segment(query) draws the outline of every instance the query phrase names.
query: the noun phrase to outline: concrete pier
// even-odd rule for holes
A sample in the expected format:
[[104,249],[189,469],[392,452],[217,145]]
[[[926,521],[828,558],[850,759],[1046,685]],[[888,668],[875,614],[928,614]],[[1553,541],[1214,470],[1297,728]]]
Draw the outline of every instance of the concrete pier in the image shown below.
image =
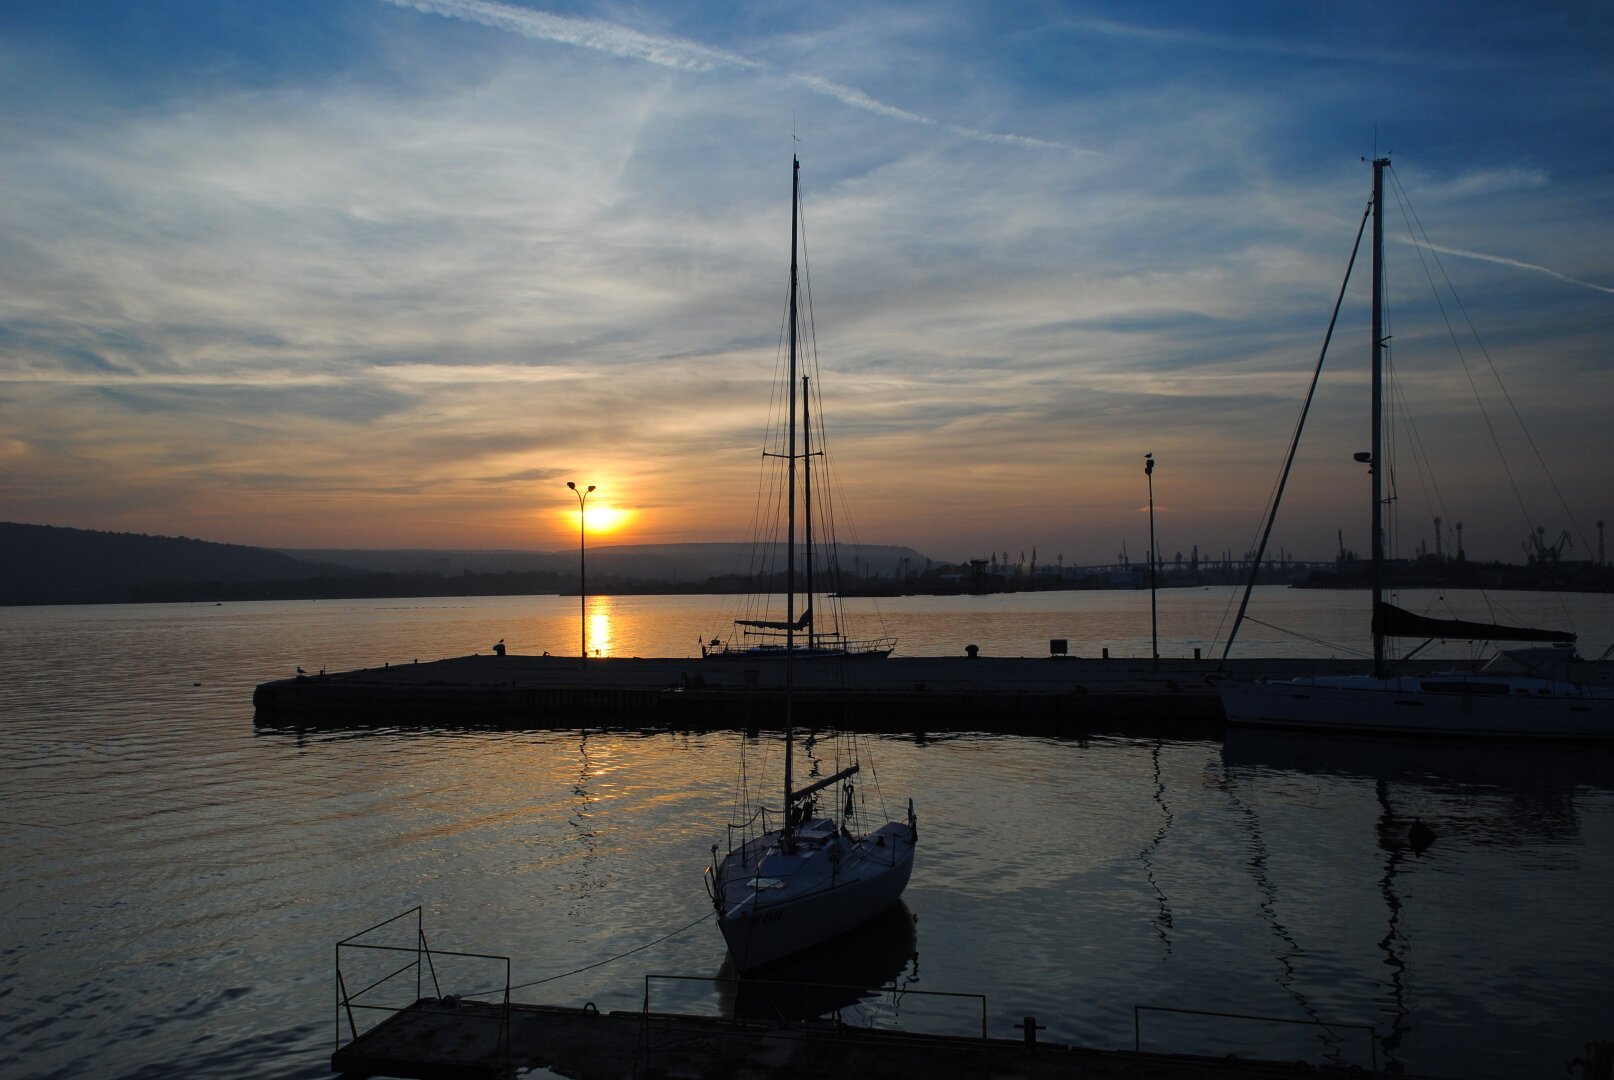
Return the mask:
[[[420,723],[535,728],[622,724],[690,730],[778,726],[783,719],[783,662],[774,659],[595,658],[480,655],[276,680],[258,686],[253,699],[259,724],[307,727]],[[972,731],[1076,737],[1091,733],[1129,732],[1217,737],[1225,723],[1215,685],[1219,678],[1364,671],[1362,661],[1275,659],[1217,662],[1209,660],[959,656],[797,661],[794,715],[798,724],[894,733]]]

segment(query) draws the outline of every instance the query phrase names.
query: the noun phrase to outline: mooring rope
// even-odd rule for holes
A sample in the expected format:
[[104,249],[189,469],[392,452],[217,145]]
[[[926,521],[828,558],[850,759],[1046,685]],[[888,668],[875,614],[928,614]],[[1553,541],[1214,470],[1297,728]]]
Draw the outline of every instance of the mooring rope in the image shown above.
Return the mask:
[[[715,911],[710,911],[688,924],[651,941],[611,957],[582,966],[569,971],[524,983],[513,985],[503,989],[510,991],[527,988],[558,980],[609,964],[650,948],[691,929],[715,915]],[[457,995],[462,999],[476,999],[503,992],[498,988],[472,994]]]

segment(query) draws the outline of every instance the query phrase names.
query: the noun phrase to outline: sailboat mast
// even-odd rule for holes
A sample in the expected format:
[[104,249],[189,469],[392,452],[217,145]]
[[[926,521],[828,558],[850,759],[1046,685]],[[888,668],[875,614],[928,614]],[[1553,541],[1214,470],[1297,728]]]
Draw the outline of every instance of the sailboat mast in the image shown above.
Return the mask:
[[793,156],[792,173],[791,244],[789,295],[788,363],[789,405],[787,460],[787,599],[785,677],[786,690],[785,717],[786,741],[784,767],[784,836],[788,839],[791,832],[793,773],[793,694],[794,684],[796,449],[796,388],[798,313],[798,273],[797,256],[799,204],[799,160]]
[[803,442],[802,453],[804,520],[804,592],[806,607],[807,648],[810,653],[815,643],[814,570],[812,519],[813,505],[811,475],[811,460],[810,383],[808,375],[801,376],[802,391],[802,432]]
[[1384,677],[1385,642],[1378,614],[1383,595],[1384,536],[1383,531],[1383,475],[1385,470],[1382,424],[1383,400],[1383,347],[1384,341],[1382,317],[1383,265],[1383,171],[1389,164],[1389,158],[1375,158],[1373,162],[1373,205],[1371,345],[1371,411],[1372,567],[1371,571],[1374,677]]

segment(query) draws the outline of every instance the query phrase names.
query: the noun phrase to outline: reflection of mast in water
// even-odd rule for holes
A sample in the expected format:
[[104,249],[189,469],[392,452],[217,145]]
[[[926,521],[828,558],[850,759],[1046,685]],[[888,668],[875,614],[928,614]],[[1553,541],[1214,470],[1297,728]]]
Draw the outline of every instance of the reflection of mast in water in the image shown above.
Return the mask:
[[1163,820],[1149,844],[1140,851],[1138,856],[1145,869],[1147,881],[1156,893],[1158,900],[1158,910],[1153,923],[1168,955],[1172,950],[1172,943],[1169,934],[1173,924],[1173,918],[1168,898],[1160,888],[1154,876],[1153,855],[1160,847],[1173,822],[1172,811],[1164,799],[1165,788],[1162,777],[1161,762],[1161,749],[1164,741],[1158,739],[1152,753],[1155,786],[1154,797],[1162,812]]
[[1246,824],[1249,834],[1249,852],[1248,869],[1261,897],[1259,907],[1273,934],[1285,947],[1273,954],[1283,972],[1276,983],[1293,997],[1303,1013],[1319,1025],[1320,1039],[1326,1049],[1326,1055],[1332,1062],[1343,1067],[1350,1065],[1340,1050],[1341,1039],[1329,1027],[1298,986],[1293,959],[1306,953],[1277,915],[1278,890],[1267,873],[1268,850],[1260,824],[1259,815],[1238,796],[1234,776],[1231,770],[1224,768],[1221,786],[1238,816]]
[[[888,980],[885,989],[890,991],[889,1012],[883,1018],[894,1022],[901,1014],[907,991],[920,983],[919,953],[916,947],[899,973]],[[886,1000],[882,998],[875,1002],[863,1005],[869,1016],[865,1026],[874,1027],[882,1015],[881,1004]],[[837,1020],[846,1021],[839,1009],[836,1014]],[[913,916],[911,921],[917,922],[917,916]]]
[[[1583,843],[1576,793],[1583,787],[1603,794],[1614,790],[1614,748],[1497,742],[1359,737],[1230,729],[1224,741],[1223,758],[1230,768],[1259,770],[1279,775],[1319,777],[1326,784],[1342,783],[1354,788],[1373,782],[1380,811],[1373,835],[1384,862],[1377,883],[1388,921],[1377,945],[1389,975],[1381,980],[1378,1008],[1391,1015],[1388,1034],[1378,1039],[1387,1069],[1400,1068],[1395,1052],[1415,1032],[1408,990],[1417,927],[1402,924],[1399,875],[1438,840],[1521,851],[1538,858]],[[1425,818],[1405,812],[1407,796],[1418,797]],[[1398,814],[1388,784],[1393,781],[1403,809]],[[1578,865],[1567,854],[1565,866]]]
[[[817,731],[809,730],[797,749],[802,762],[795,768],[809,780],[816,780],[823,775],[821,759],[817,752]],[[808,801],[803,812],[810,817],[817,812],[818,798],[815,794]]]
[[577,885],[569,914],[576,917],[587,908],[590,895],[603,884],[595,866],[598,843],[598,833],[589,820],[592,808],[588,785],[592,769],[588,746],[589,732],[585,729],[581,735],[579,746],[580,764],[578,777],[571,790],[579,798],[567,820],[577,834],[575,838],[581,849],[576,879]]
[[[887,976],[880,997],[869,996],[853,1006],[862,1014],[861,1025],[872,1029],[884,1023],[895,1024],[901,1015],[907,991],[920,983],[919,955],[916,932],[912,932],[905,940],[908,950],[907,959],[895,974]],[[894,924],[899,914],[910,928],[917,928],[918,916],[911,913],[904,902],[899,900],[891,913],[881,917],[881,923]],[[834,1017],[838,1023],[854,1023],[859,1021],[847,1015],[844,1008],[835,1010]]]
[[1388,913],[1388,930],[1378,944],[1385,954],[1385,964],[1391,969],[1390,986],[1394,1012],[1390,1032],[1381,1041],[1387,1067],[1396,1066],[1395,1052],[1406,1034],[1406,1021],[1411,1012],[1405,1004],[1406,942],[1400,928],[1401,902],[1394,888],[1394,878],[1400,863],[1407,853],[1421,854],[1434,839],[1434,832],[1415,818],[1409,825],[1396,817],[1389,801],[1387,781],[1382,777],[1376,780],[1376,792],[1381,811],[1377,829],[1379,847],[1386,853],[1385,870],[1379,882]]

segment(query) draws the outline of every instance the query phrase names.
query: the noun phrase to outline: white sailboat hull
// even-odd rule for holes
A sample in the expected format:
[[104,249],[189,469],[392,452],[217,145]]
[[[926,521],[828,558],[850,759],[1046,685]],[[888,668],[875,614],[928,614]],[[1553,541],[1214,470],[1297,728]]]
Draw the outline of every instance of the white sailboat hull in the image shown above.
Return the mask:
[[737,971],[744,973],[835,938],[876,918],[900,898],[911,876],[915,847],[915,829],[909,824],[892,822],[855,843],[837,835],[817,844],[807,832],[796,853],[780,856],[777,834],[770,834],[730,854],[717,870],[718,923]]
[[1614,689],[1526,676],[1492,676],[1458,673],[1378,678],[1369,676],[1325,677],[1277,681],[1226,681],[1219,689],[1229,724],[1331,731],[1524,739],[1588,740],[1614,739]]

